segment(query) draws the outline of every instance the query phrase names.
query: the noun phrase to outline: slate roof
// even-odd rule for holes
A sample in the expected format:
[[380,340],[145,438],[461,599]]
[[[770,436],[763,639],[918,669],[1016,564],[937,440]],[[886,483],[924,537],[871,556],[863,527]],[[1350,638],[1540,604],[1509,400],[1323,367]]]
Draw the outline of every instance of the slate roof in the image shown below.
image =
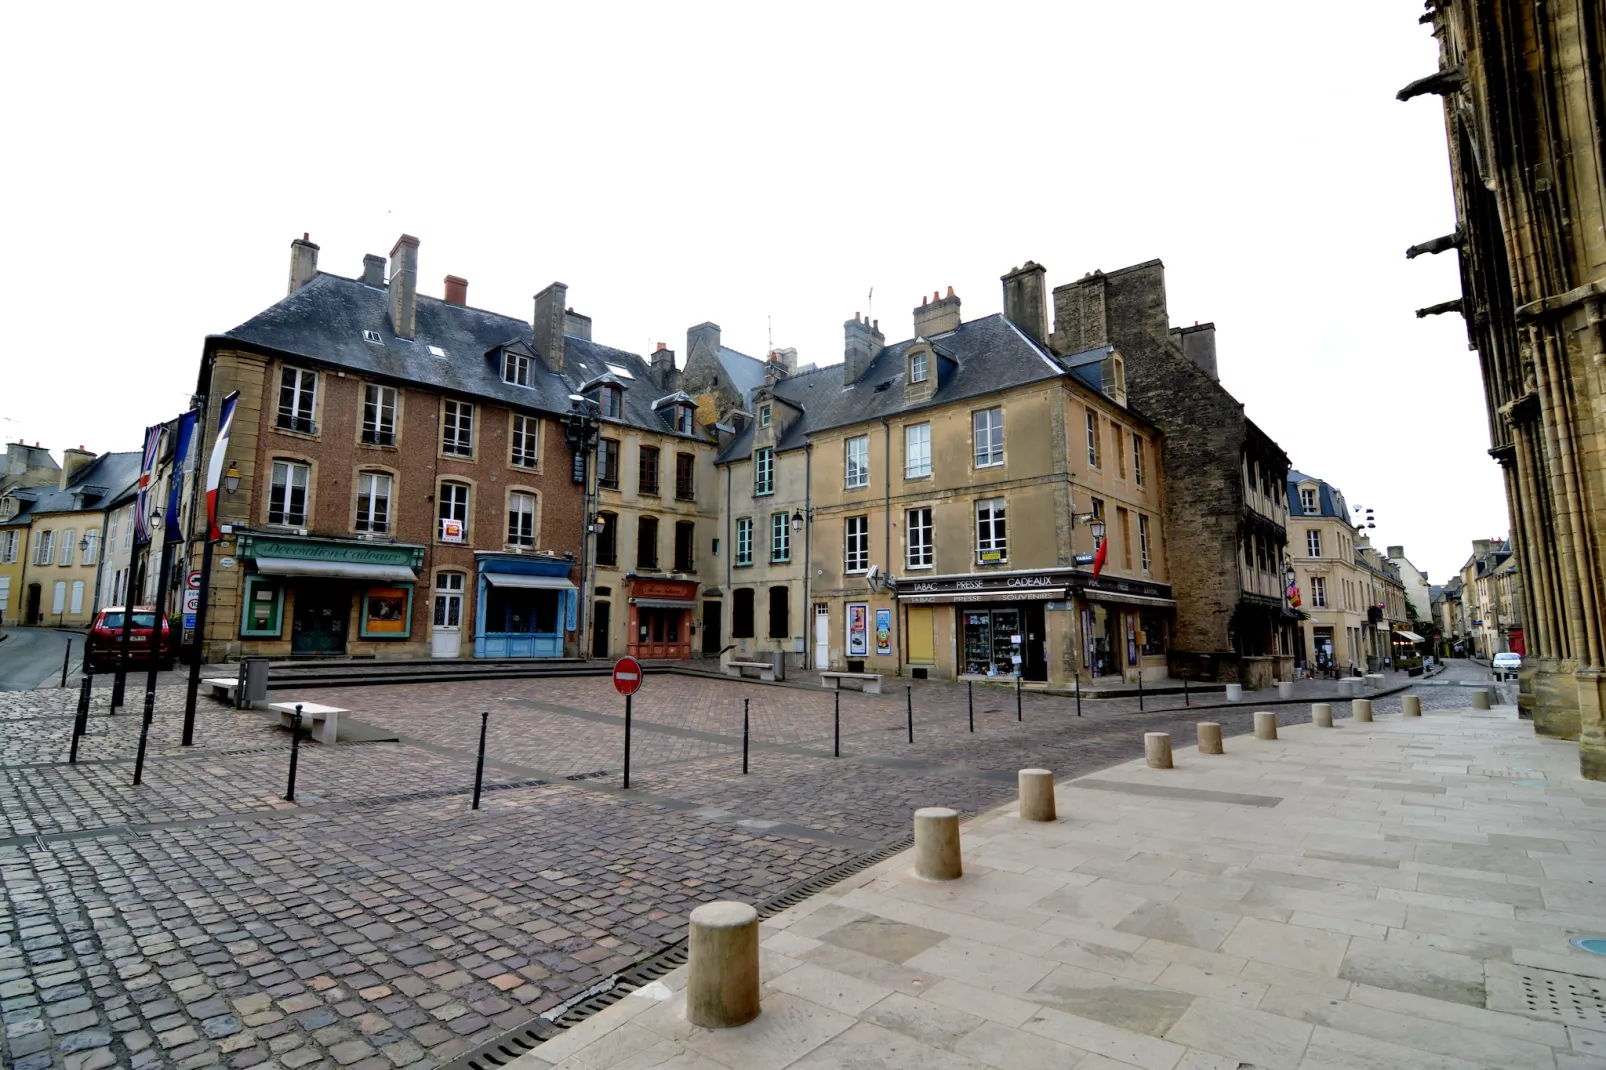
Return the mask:
[[734,387],[741,393],[744,407],[750,409],[754,391],[763,386],[765,377],[765,362],[722,345],[718,352],[718,358],[721,366]]
[[[598,377],[611,376],[624,388],[624,417],[620,422],[663,433],[674,433],[672,418],[653,411],[652,403],[667,392],[657,386],[648,362],[642,356],[570,335],[564,337],[564,373],[553,373],[539,350],[531,346],[533,327],[527,321],[418,294],[414,340],[397,338],[389,321],[387,288],[321,272],[309,282],[221,338],[374,376],[523,409],[563,415],[571,410],[569,395]],[[499,349],[516,342],[535,353],[530,388],[503,382]],[[364,331],[377,333],[379,342],[365,341]],[[629,375],[618,375],[608,365],[624,368]],[[431,346],[443,350],[444,356],[433,355]]]
[[12,495],[22,503],[14,516],[0,523],[0,527],[29,525],[35,516],[90,510],[100,511],[120,500],[138,480],[141,457],[140,452],[104,453],[86,464],[75,473],[73,483],[65,490],[49,485],[18,490]]
[[[912,338],[886,346],[856,383],[845,384],[842,364],[831,365],[778,380],[773,389],[775,396],[803,410],[776,445],[781,452],[802,447],[811,433],[987,395],[998,391],[1073,374],[1081,382],[1087,379],[1074,369],[1085,363],[1083,353],[1058,360],[1023,334],[1000,313],[963,323],[958,329],[927,339],[941,361],[936,393],[928,399],[912,403],[905,401],[906,352],[918,339]],[[749,424],[719,459],[722,464],[749,457],[756,425]],[[1097,389],[1096,373],[1091,385]]]
[[[1346,509],[1346,505],[1341,491],[1324,481],[1298,471],[1290,470],[1287,482],[1288,505],[1290,522],[1301,517],[1317,515],[1339,519],[1348,524],[1352,523]],[[1305,513],[1299,492],[1300,483],[1317,483],[1319,514]]]

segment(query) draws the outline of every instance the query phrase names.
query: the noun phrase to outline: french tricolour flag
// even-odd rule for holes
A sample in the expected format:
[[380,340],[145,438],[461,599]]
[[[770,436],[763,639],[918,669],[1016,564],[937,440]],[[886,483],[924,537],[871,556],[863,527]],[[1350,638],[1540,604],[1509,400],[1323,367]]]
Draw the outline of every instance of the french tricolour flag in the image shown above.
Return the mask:
[[238,394],[237,390],[227,395],[223,400],[214,446],[209,458],[206,479],[206,501],[208,524],[208,539],[214,541],[221,538],[222,533],[218,525],[217,516],[218,496],[224,472],[227,466],[227,451]]

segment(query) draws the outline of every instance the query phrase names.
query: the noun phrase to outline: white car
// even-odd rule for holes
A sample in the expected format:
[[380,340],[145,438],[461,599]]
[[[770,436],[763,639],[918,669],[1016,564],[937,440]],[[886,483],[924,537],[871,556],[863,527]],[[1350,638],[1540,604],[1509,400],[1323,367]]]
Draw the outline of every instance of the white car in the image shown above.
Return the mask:
[[1497,680],[1517,679],[1522,662],[1522,655],[1512,652],[1504,652],[1495,654],[1492,665],[1492,677]]

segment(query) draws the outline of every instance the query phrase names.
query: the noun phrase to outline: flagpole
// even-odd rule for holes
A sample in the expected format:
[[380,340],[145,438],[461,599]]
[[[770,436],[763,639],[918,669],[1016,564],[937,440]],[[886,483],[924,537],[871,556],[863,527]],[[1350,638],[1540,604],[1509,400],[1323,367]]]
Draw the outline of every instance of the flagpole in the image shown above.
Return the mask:
[[[227,477],[224,466],[237,391],[222,397],[212,450],[207,454],[205,484],[197,483],[198,491],[193,507],[203,512],[203,540],[195,632],[195,646],[186,689],[186,701],[182,740],[182,746],[192,746],[196,706],[208,615],[212,564],[215,542],[214,536],[215,518],[214,500],[225,489]],[[198,478],[200,473],[201,450],[198,444],[196,452]],[[199,490],[204,485],[204,494]]]
[[[182,739],[182,746],[192,746],[197,696],[203,647],[203,631],[205,591],[209,576],[211,559],[210,518],[205,517],[200,583],[201,589],[197,607],[195,632],[187,683]],[[202,460],[209,402],[205,395],[195,395],[199,401],[195,443],[193,454],[195,459],[184,551],[186,590],[191,548],[195,532],[197,513],[205,513],[202,496],[203,467]]]

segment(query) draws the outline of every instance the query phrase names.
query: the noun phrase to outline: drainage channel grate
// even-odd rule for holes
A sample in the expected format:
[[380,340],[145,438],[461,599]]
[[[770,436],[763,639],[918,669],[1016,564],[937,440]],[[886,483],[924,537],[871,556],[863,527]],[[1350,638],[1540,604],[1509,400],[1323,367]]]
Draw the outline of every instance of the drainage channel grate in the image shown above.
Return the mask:
[[[525,1024],[498,1037],[448,1064],[446,1070],[498,1070],[543,1042],[688,962],[689,950],[685,937],[674,943]],[[822,872],[756,904],[760,919],[773,916],[836,883],[913,845],[912,832]]]
[[1606,1029],[1606,981],[1571,974],[1517,968],[1504,985],[1491,976],[1490,1009],[1505,1010],[1593,1030]]

